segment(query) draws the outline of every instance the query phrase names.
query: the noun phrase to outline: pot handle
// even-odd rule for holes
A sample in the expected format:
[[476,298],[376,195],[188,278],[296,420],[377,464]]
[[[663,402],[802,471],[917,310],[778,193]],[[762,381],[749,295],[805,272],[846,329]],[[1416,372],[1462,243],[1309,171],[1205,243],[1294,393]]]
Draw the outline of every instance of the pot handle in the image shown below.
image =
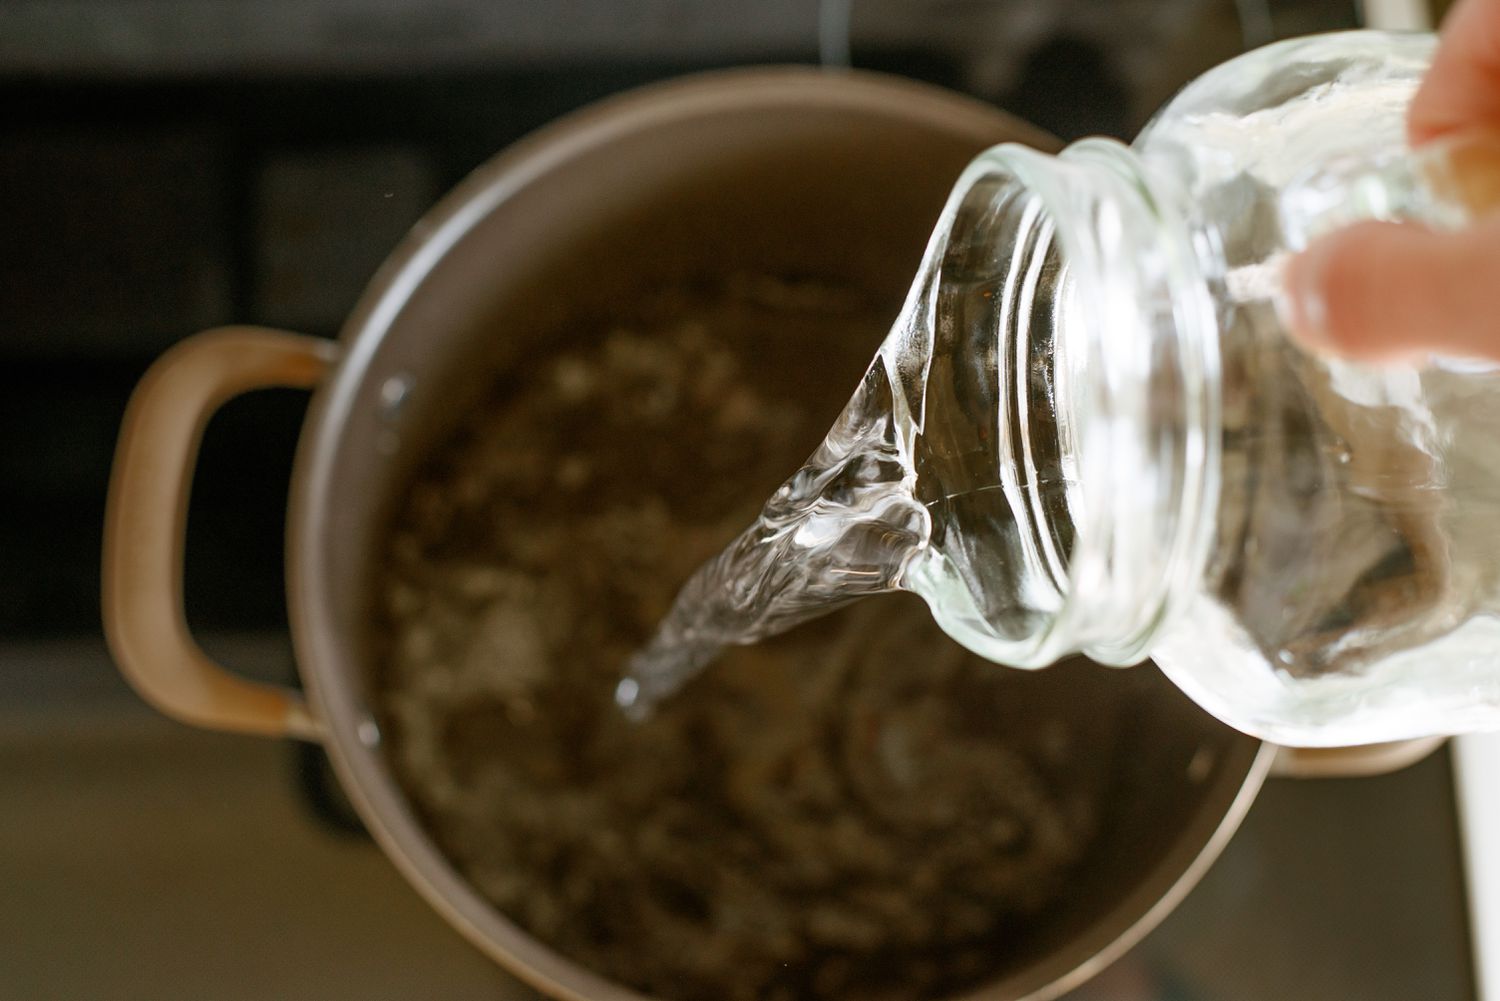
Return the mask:
[[1279,777],[1302,778],[1335,778],[1376,776],[1400,770],[1421,761],[1449,739],[1443,736],[1407,740],[1350,747],[1318,748],[1280,747],[1271,767],[1271,775]]
[[240,326],[209,330],[180,342],[160,357],[139,381],[127,405],[109,485],[103,542],[102,607],[105,634],[114,657],[126,679],[149,702],[168,715],[200,727],[260,735],[318,740],[321,730],[300,694],[288,688],[241,679],[209,659],[189,633],[183,606],[183,556],[190,485],[203,430],[212,414],[229,399],[253,389],[274,387],[313,388],[325,374],[337,353],[333,342],[263,328]]

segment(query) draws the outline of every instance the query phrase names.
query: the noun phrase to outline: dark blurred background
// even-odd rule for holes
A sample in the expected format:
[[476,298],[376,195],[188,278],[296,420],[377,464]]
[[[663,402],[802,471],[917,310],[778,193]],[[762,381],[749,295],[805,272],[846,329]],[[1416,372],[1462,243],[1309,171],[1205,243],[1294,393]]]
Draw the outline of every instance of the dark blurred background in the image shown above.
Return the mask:
[[[986,99],[1067,139],[1096,132],[1128,139],[1180,84],[1244,48],[1289,35],[1357,26],[1363,11],[1351,0],[439,0],[10,0],[0,5],[0,695],[0,998],[530,998],[430,914],[358,832],[316,749],[191,732],[148,711],[119,682],[99,637],[98,568],[104,493],[117,426],[129,391],[150,361],[177,340],[217,323],[262,323],[333,337],[375,269],[421,213],[468,171],[521,135],[589,101],[641,83],[714,67],[760,63],[851,65],[929,80]],[[1269,788],[1228,854],[1179,915],[1084,997],[1144,1001],[1250,998],[1472,1001],[1448,760],[1389,779]],[[233,401],[210,424],[191,503],[186,586],[189,618],[211,652],[251,675],[292,681],[280,558],[288,478],[305,397],[271,390]],[[1358,921],[1397,926],[1421,912],[1425,930],[1373,938]],[[1385,823],[1360,857],[1342,849]]]

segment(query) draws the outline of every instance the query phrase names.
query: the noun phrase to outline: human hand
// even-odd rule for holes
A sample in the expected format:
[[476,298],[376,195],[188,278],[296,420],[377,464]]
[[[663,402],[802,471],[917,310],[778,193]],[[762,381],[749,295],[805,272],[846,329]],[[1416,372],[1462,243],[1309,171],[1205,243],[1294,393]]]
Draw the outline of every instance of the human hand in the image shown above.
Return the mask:
[[[1364,222],[1321,238],[1290,262],[1286,276],[1292,334],[1310,347],[1333,354],[1374,359],[1441,353],[1500,360],[1500,215],[1492,215],[1459,232],[1437,232],[1412,224]],[[1439,139],[1484,132],[1500,135],[1500,0],[1460,0],[1445,21],[1435,59],[1408,111],[1408,134],[1413,147]],[[1479,169],[1500,169],[1500,159]]]

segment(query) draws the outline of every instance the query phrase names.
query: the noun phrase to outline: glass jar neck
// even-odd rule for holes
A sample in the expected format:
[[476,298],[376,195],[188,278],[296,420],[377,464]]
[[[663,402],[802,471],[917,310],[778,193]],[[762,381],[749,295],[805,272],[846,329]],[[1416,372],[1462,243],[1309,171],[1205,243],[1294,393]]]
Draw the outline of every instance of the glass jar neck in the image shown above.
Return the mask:
[[[1039,666],[1076,651],[1113,665],[1140,661],[1201,578],[1212,537],[1219,484],[1220,388],[1213,241],[1194,229],[1174,192],[1122,143],[1097,139],[1078,142],[1056,157],[1011,144],[994,148],[970,165],[952,196],[907,311],[929,310],[929,323],[902,323],[908,329],[931,328],[930,358],[952,353],[994,369],[998,484],[987,514],[954,526],[967,539],[963,553],[935,532],[931,560],[968,560],[974,571],[952,573],[940,596],[935,573],[916,565],[907,586],[925,595],[946,631],[986,657],[1019,666]],[[908,397],[933,394],[931,363],[920,372],[893,372]],[[995,580],[1026,579],[1001,601],[986,592],[985,561],[1002,568]],[[961,310],[950,304],[974,300],[975,275],[993,276],[979,294],[989,308]],[[954,599],[953,577],[968,581],[968,602]],[[987,534],[997,540],[989,552],[975,551]]]

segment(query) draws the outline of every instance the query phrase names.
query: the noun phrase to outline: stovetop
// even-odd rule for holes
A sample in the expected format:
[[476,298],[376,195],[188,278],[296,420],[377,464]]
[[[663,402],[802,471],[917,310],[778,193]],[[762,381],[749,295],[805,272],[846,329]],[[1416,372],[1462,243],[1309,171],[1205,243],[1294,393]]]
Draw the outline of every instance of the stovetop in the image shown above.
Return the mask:
[[[171,342],[224,321],[266,323],[330,337],[385,254],[434,198],[508,141],[578,105],[635,84],[717,65],[816,59],[828,40],[818,17],[839,3],[756,5],[661,2],[628,26],[609,3],[570,2],[555,23],[518,12],[524,4],[454,0],[455,21],[436,20],[406,0],[228,5],[195,0],[101,4],[35,0],[0,9],[0,439],[0,835],[0,998],[81,998],[535,998],[442,925],[347,818],[318,758],[303,747],[195,732],[156,716],[122,686],[99,639],[97,574],[104,485],[124,398],[147,364]],[[1452,770],[1447,753],[1383,779],[1270,783],[1218,865],[1156,933],[1072,1001],[1410,1001],[1474,1001]],[[968,88],[1066,137],[1095,130],[1127,137],[1172,87],[1240,44],[1242,0],[1115,0],[1107,4],[928,1],[911,8],[856,0],[844,5],[853,62]],[[289,466],[305,398],[276,390],[233,401],[209,426],[192,501],[187,570],[188,618],[229,661],[279,681],[290,676],[280,553]],[[1152,13],[1149,38],[1171,38],[1187,16],[1205,44],[1155,63],[1107,39]],[[1286,2],[1275,22],[1300,30],[1351,26],[1353,3]]]

